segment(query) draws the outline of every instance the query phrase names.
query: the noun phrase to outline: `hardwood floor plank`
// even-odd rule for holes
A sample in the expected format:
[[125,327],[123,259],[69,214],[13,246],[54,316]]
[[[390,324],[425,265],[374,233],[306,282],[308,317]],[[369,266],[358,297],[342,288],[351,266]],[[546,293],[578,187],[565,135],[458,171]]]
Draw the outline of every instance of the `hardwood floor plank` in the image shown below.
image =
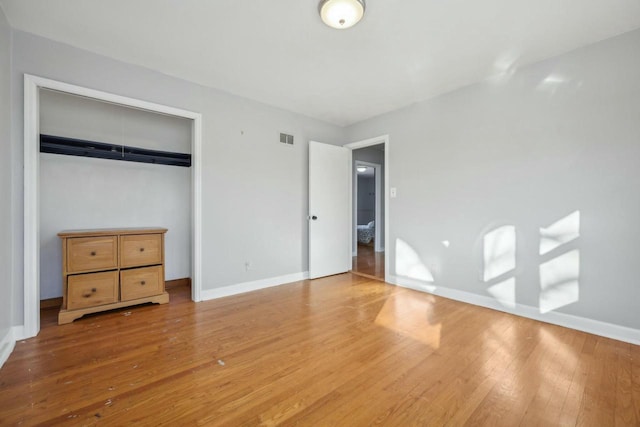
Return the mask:
[[[584,389],[584,397],[582,402],[583,406],[578,418],[576,425],[615,425],[615,400],[617,383],[617,378],[615,374],[618,370],[618,362],[612,340],[602,339],[598,338],[594,350],[592,358],[592,369],[590,369]],[[609,390],[604,394],[602,390]]]
[[564,339],[553,339],[549,341],[559,348],[543,380],[540,384],[531,402],[527,408],[520,425],[523,426],[552,425],[558,423],[565,403],[569,397],[572,382],[578,369],[577,359],[584,342],[586,334],[577,334],[571,333]]
[[196,304],[190,301],[188,286],[171,288],[171,304],[134,307],[89,316],[67,325],[55,325],[56,310],[43,310],[40,336],[19,343],[0,371],[0,425],[220,425],[452,425],[621,425],[638,425],[640,418],[640,347],[526,319],[390,285],[350,274],[310,280]]
[[572,377],[565,401],[560,412],[559,421],[559,425],[575,425],[578,417],[584,407],[584,388],[592,368],[593,358],[593,350],[597,341],[597,337],[586,333],[584,341],[577,358],[575,371]]
[[[416,414],[426,415],[432,423],[438,424],[438,416],[449,417],[441,412],[442,402],[450,400],[450,386],[455,388],[460,384],[458,380],[451,382],[448,378],[456,378],[463,370],[472,370],[476,372],[478,368],[486,362],[480,353],[460,351],[460,347],[465,346],[469,348],[480,346],[485,338],[473,330],[460,328],[455,335],[449,335],[448,342],[436,350],[435,354],[427,358],[424,362],[409,370],[405,374],[383,388],[372,397],[385,396],[374,407],[383,409],[377,415],[375,411],[368,415],[363,410],[363,417],[371,423],[385,423],[395,418],[402,422],[408,423],[416,419]],[[448,319],[453,323],[465,324],[468,320],[468,313],[463,311],[458,319],[454,318]],[[492,329],[502,332],[510,326],[507,322],[493,322]],[[435,357],[441,360],[446,360],[450,363],[433,363]],[[446,407],[445,413],[452,409],[455,405]],[[477,320],[482,321],[484,317],[480,316]],[[426,383],[423,378],[430,378]]]
[[384,280],[385,276],[385,252],[375,252],[373,246],[363,245],[359,244],[357,247],[357,256],[352,257],[352,272],[359,275],[373,279]]
[[631,355],[631,398],[633,406],[633,410],[635,415],[636,423],[640,425],[640,346],[636,346],[630,345]]
[[618,370],[616,374],[617,378],[616,396],[615,409],[615,425],[627,425],[640,424],[640,419],[637,419],[635,414],[632,390],[633,381],[632,376],[632,358],[629,344],[625,345],[621,343],[620,348]]
[[[449,425],[491,425],[518,425],[512,419],[511,424],[504,422],[500,420],[510,415],[518,416],[523,412],[517,411],[511,412],[511,408],[518,405],[522,383],[521,370],[526,369],[526,362],[531,358],[535,358],[538,350],[536,341],[531,338],[532,334],[537,331],[526,328],[526,319],[517,319],[516,323],[503,334],[498,337],[499,345],[493,358],[499,365],[490,365],[491,369],[487,374],[486,378],[481,378],[483,387],[481,389],[485,394],[481,402],[476,401],[480,396],[476,395],[474,401],[475,407],[470,406],[470,402],[465,404],[466,408],[460,415],[456,414],[452,415],[452,420],[446,420]],[[486,389],[491,383],[492,387],[487,391]],[[461,416],[463,413],[466,417],[464,420]]]
[[[376,398],[385,393],[377,393],[373,391],[393,387],[393,382],[406,380],[411,370],[415,369],[417,364],[433,366],[427,362],[432,356],[437,347],[433,341],[423,341],[430,336],[417,334],[415,330],[424,327],[426,323],[404,322],[388,322],[388,316],[383,315],[388,311],[383,308],[377,318],[382,318],[386,321],[375,322],[379,333],[394,332],[402,342],[412,346],[410,350],[397,346],[395,350],[397,356],[402,356],[404,364],[400,365],[396,364],[397,357],[390,358],[391,366],[375,366],[364,372],[352,381],[343,384],[337,391],[342,395],[356,396],[348,400],[350,405],[346,406],[340,401],[328,403],[324,409],[325,414],[330,414],[329,420],[322,414],[311,414],[305,413],[301,416],[312,424],[332,424],[348,422],[342,418],[347,417],[349,422],[353,422],[356,411],[355,406],[364,405],[368,407],[370,412],[372,407],[379,408]],[[422,317],[429,322],[437,322],[437,315],[432,309],[432,299],[426,301],[422,298],[424,305],[415,306],[414,292],[399,292],[394,298],[390,298],[385,305],[403,308],[403,313],[407,318]],[[452,321],[458,318],[462,311],[449,304]],[[410,362],[410,358],[415,356],[419,359],[414,363]],[[370,375],[370,369],[375,369],[376,376]],[[382,369],[388,370],[386,375],[382,375]]]

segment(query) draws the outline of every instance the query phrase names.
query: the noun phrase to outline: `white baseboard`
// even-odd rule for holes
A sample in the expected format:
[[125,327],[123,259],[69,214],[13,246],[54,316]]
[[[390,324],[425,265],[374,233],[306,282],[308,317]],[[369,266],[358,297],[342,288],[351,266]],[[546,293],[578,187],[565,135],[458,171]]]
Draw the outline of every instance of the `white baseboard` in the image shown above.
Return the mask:
[[298,281],[308,279],[310,273],[306,272],[300,272],[287,275],[247,282],[237,284],[219,288],[209,289],[202,289],[201,298],[202,301],[220,298],[267,288]]
[[15,346],[16,341],[14,337],[14,328],[8,328],[4,336],[0,337],[0,368],[2,367],[9,357]]
[[623,326],[558,312],[540,313],[538,309],[534,307],[516,303],[514,308],[505,307],[496,300],[490,297],[459,290],[437,286],[431,283],[396,276],[388,275],[388,282],[403,287],[429,293],[451,299],[516,315],[581,331],[633,344],[640,345],[640,330]]
[[13,335],[14,339],[16,342],[21,341],[25,339],[31,338],[32,337],[27,337],[25,333],[24,325],[21,325],[17,326],[13,326]]

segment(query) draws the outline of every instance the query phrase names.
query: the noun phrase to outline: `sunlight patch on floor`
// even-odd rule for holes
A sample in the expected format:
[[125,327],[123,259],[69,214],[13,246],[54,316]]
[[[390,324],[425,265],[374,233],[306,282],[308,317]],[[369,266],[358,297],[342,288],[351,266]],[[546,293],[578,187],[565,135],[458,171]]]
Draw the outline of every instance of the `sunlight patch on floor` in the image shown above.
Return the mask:
[[429,315],[433,304],[426,299],[424,295],[419,294],[410,291],[398,293],[387,300],[377,316],[375,322],[378,325],[396,332],[402,335],[419,341],[435,349],[439,348],[441,334],[442,324],[438,323],[432,324],[429,319]]

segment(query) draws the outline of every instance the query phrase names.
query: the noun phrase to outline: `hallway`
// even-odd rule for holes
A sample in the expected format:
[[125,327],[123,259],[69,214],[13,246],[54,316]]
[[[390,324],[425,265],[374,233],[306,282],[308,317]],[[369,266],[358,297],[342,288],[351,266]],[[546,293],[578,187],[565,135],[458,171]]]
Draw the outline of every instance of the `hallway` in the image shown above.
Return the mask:
[[357,248],[357,256],[353,256],[352,267],[352,273],[379,280],[384,281],[385,275],[384,269],[385,265],[384,252],[375,252],[373,246],[363,245],[359,244]]

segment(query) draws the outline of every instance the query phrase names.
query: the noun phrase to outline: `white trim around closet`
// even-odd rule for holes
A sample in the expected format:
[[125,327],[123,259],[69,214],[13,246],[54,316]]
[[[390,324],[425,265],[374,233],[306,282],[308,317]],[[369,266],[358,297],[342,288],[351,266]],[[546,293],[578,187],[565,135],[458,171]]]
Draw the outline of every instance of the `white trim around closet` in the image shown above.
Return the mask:
[[125,106],[192,120],[192,218],[193,222],[192,233],[192,300],[201,301],[202,285],[201,273],[202,267],[201,231],[202,227],[202,190],[201,175],[202,115],[198,113],[96,90],[31,75],[25,74],[24,79],[24,289],[24,324],[20,336],[14,336],[15,340],[36,336],[40,330],[39,292],[39,179],[39,89],[49,89]]

